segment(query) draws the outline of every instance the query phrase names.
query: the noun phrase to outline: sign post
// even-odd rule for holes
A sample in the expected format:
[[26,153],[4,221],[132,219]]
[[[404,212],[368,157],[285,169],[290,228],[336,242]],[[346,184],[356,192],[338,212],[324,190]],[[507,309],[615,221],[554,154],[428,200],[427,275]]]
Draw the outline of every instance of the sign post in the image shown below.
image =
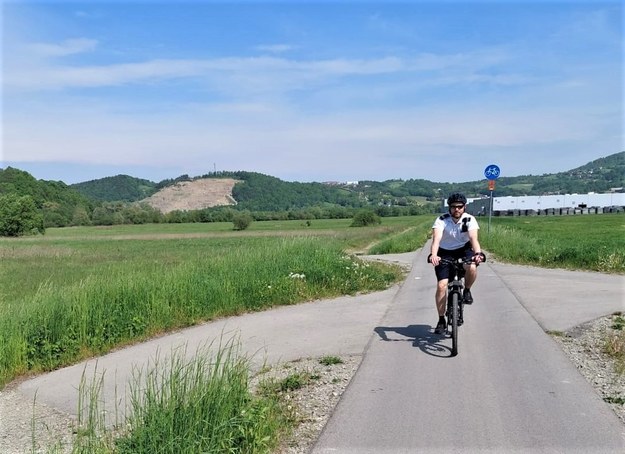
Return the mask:
[[484,174],[488,181],[488,188],[490,192],[490,206],[489,211],[488,232],[490,235],[490,230],[492,214],[493,206],[493,192],[495,188],[495,181],[500,175],[500,168],[494,164],[490,164],[484,169]]

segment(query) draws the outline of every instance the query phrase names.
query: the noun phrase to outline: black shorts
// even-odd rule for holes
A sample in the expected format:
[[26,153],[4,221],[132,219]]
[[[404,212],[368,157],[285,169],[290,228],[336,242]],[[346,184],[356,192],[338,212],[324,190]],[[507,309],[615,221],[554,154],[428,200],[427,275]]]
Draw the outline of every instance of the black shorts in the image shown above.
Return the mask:
[[[452,259],[465,258],[471,258],[475,255],[473,250],[470,246],[470,243],[468,243],[459,249],[451,250],[440,248],[439,247],[438,256],[442,258]],[[441,264],[435,267],[435,273],[438,281],[445,279],[449,279],[451,272],[451,265],[447,264]]]

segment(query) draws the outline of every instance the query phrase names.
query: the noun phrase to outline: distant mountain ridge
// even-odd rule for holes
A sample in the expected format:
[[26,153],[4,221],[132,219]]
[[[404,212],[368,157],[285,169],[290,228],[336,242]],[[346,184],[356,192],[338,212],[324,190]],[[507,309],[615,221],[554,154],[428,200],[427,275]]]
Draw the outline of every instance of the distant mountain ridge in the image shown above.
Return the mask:
[[[246,171],[216,172],[196,177],[184,175],[157,183],[125,175],[120,175],[69,185],[59,181],[37,180],[28,173],[14,168],[0,169],[0,194],[30,195],[43,212],[46,226],[82,225],[101,222],[164,222],[158,218],[164,213],[203,211],[227,205],[232,209],[252,211],[260,217],[262,213],[293,213],[298,210],[308,210],[306,214],[340,216],[348,214],[347,210],[371,207],[377,210],[406,208],[403,212],[414,213],[430,204],[435,211],[447,194],[453,191],[463,192],[469,197],[480,197],[489,193],[484,179],[461,183],[441,183],[420,179],[371,181],[337,184],[286,182],[271,176]],[[498,178],[495,196],[540,195],[548,194],[623,191],[625,184],[625,151],[592,161],[572,170],[551,174]],[[156,200],[160,191],[170,191],[168,206],[160,205]],[[210,220],[214,214],[203,213],[197,219]],[[178,223],[188,218],[177,216]],[[184,186],[192,192],[181,191]],[[197,191],[201,186],[203,193]]]
[[[354,198],[350,194],[361,194],[357,198],[376,203],[384,203],[394,199],[421,197],[430,200],[442,197],[450,191],[461,191],[473,196],[486,195],[488,191],[483,180],[460,183],[441,183],[420,179],[376,181],[363,180],[356,184],[334,184],[287,182],[258,172],[217,172],[192,178],[186,175],[157,183],[122,175],[70,185],[83,195],[97,201],[137,201],[145,199],[156,193],[161,189],[179,182],[206,179],[234,178],[240,180],[230,195],[246,209],[266,209],[280,205],[279,210],[295,206],[302,206],[304,193],[307,202],[326,203],[354,203]],[[503,177],[497,180],[497,195],[540,195],[558,193],[606,192],[616,188],[625,187],[625,151],[597,159],[575,169],[552,174]],[[273,203],[266,204],[254,202],[254,199],[272,199]]]

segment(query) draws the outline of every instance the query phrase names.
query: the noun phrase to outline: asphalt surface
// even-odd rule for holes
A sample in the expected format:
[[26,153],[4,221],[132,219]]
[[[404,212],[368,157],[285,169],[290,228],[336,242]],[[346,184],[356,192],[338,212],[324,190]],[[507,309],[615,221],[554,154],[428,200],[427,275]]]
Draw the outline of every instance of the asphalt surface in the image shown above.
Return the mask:
[[[412,271],[383,318],[368,346],[361,365],[314,448],[313,453],[508,453],[625,453],[625,428],[543,329],[563,329],[595,317],[623,309],[623,277],[533,269],[488,263],[480,266],[479,277],[473,292],[476,303],[465,308],[465,324],[461,327],[459,356],[450,358],[450,340],[432,333],[436,318],[433,312],[434,285],[431,267],[425,264],[426,251],[420,251],[416,257]],[[575,290],[582,283],[586,287],[582,293]]]
[[28,397],[73,415],[77,412],[80,377],[101,377],[106,409],[113,415],[116,398],[122,402],[126,384],[138,370],[175,350],[184,349],[190,357],[201,347],[234,340],[255,365],[326,355],[364,354],[360,367],[315,446],[314,453],[458,452],[625,453],[625,431],[622,423],[585,380],[545,331],[566,329],[616,311],[625,311],[625,277],[590,273],[549,270],[487,262],[482,265],[473,292],[476,303],[465,309],[465,325],[461,328],[459,356],[450,357],[450,339],[432,334],[437,319],[433,299],[435,280],[431,266],[426,263],[427,248],[408,254],[368,257],[413,266],[405,282],[379,293],[325,300],[224,319],[181,331],[22,382],[17,389]]

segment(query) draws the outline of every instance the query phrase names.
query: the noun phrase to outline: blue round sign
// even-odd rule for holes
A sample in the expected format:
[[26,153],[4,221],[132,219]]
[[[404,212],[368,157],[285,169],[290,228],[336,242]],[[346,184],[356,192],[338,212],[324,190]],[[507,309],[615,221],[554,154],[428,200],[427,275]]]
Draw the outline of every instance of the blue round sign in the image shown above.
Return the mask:
[[484,172],[485,177],[489,180],[496,180],[500,175],[500,168],[496,165],[492,164],[487,166]]

